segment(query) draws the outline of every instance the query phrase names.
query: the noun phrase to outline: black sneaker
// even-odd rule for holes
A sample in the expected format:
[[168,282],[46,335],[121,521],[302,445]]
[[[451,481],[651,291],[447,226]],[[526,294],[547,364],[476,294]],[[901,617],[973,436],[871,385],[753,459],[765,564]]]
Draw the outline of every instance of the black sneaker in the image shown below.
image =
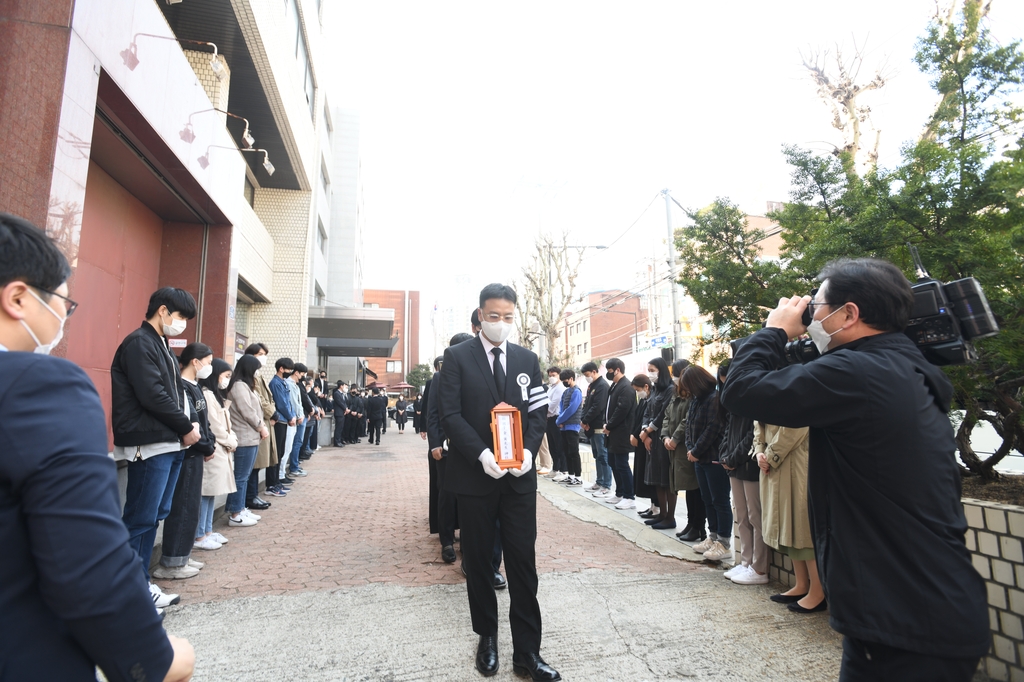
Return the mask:
[[262,510],[268,509],[271,505],[271,503],[262,499],[258,497],[255,498],[249,503],[246,506],[251,509]]
[[286,476],[280,479],[280,483],[284,485],[293,485],[295,482],[295,480],[290,478]]

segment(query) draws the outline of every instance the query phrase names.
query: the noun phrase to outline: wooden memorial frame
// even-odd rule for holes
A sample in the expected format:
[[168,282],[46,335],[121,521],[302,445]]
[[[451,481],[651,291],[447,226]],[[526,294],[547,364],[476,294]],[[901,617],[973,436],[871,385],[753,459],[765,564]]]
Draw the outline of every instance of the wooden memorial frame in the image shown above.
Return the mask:
[[519,409],[503,402],[494,407],[491,411],[491,428],[494,446],[493,452],[498,467],[502,469],[521,468],[524,460],[524,449],[522,433],[522,417]]

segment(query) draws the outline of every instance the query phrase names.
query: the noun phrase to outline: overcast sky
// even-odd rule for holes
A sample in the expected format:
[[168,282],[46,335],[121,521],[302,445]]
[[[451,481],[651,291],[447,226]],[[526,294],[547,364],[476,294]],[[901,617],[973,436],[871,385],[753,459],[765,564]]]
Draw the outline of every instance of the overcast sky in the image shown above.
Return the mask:
[[[842,139],[801,64],[801,51],[866,44],[862,81],[884,64],[890,81],[880,92],[863,97],[882,136],[881,165],[896,164],[901,145],[917,136],[936,99],[911,59],[935,6],[934,0],[815,0],[710,2],[635,0],[631,2],[521,1],[513,3],[341,0],[327,4],[323,29],[334,52],[328,76],[335,104],[359,110],[365,210],[364,256],[366,288],[416,289],[422,291],[424,344],[429,336],[429,309],[459,296],[473,296],[487,281],[511,281],[523,265],[538,230],[568,231],[574,244],[611,244],[665,187],[685,206],[699,208],[727,196],[750,214],[764,214],[766,202],[787,200],[790,174],[780,151],[785,143],[826,150]],[[626,287],[635,282],[636,259],[662,250],[667,230],[664,204],[659,197],[628,234],[608,250],[587,252],[584,288]],[[996,0],[988,21],[996,38],[1003,42],[1024,36],[1024,1]],[[455,275],[470,275],[470,291],[452,291]],[[675,209],[674,227],[686,225],[684,214]]]

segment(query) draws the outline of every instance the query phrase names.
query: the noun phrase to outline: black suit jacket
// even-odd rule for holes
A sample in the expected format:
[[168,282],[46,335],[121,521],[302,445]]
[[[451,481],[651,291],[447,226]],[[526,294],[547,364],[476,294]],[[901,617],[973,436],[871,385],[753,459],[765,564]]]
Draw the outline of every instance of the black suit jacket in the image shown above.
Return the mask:
[[104,414],[95,386],[80,368],[65,360],[31,353],[0,352],[0,414],[4,414],[0,437],[0,543],[4,550],[0,573],[0,680],[95,681],[94,666],[99,665],[111,682],[137,679],[162,680],[174,655],[154,606],[138,555],[132,550],[121,515],[114,461],[109,456]]
[[379,395],[375,395],[366,400],[366,408],[365,413],[368,419],[373,420],[384,420],[387,414],[387,399]]
[[608,395],[608,417],[606,423],[609,431],[609,435],[606,447],[608,451],[618,454],[628,453],[632,448],[629,439],[632,432],[634,417],[637,405],[637,395],[628,378],[624,377],[610,387]]
[[[440,422],[439,399],[441,385],[439,372],[435,372],[432,379],[428,381],[424,390],[424,405],[426,409],[426,430],[428,437],[428,443],[430,451],[443,447],[446,436]],[[441,456],[447,456],[447,451],[443,451]]]
[[605,422],[605,412],[608,402],[609,386],[607,381],[602,377],[598,376],[588,387],[581,420],[593,429],[602,429]]
[[[545,430],[548,401],[537,355],[525,348],[511,343],[506,344],[506,384],[503,393],[499,395],[482,339],[476,338],[446,349],[440,375],[440,387],[435,386],[433,392],[437,398],[441,425],[448,437],[450,450],[445,481],[446,490],[458,494],[483,496],[497,492],[499,483],[507,481],[513,491],[524,494],[537,489],[536,466],[519,478],[508,474],[498,481],[485,474],[478,458],[485,449],[494,449],[491,428],[491,409],[501,402],[517,407],[522,415],[524,447],[536,457]],[[516,378],[522,375],[529,377],[526,400]]]
[[344,416],[346,410],[349,409],[349,396],[340,390],[335,388],[332,399],[333,407],[336,417]]

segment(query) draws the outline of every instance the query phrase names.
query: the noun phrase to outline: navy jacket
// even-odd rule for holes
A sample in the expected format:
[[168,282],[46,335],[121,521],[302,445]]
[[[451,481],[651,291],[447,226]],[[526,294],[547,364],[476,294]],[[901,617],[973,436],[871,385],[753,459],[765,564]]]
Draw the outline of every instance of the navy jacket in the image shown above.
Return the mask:
[[966,520],[963,509],[953,430],[948,416],[953,386],[940,369],[930,364],[904,333],[890,333],[866,337],[840,347],[807,364],[774,369],[787,340],[784,330],[770,328],[757,331],[737,352],[721,397],[728,411],[766,423],[796,428],[809,427],[808,502],[817,563],[828,601],[832,628],[847,636],[937,657],[974,657],[986,655],[991,642],[985,588],[965,545]]
[[94,385],[80,368],[66,360],[29,353],[0,352],[0,471],[0,545],[4,550],[0,577],[0,681],[42,680],[95,681],[94,666],[98,665],[109,680],[163,680],[174,655],[154,606],[138,555],[131,549],[121,515],[114,462],[109,456],[104,414]]

